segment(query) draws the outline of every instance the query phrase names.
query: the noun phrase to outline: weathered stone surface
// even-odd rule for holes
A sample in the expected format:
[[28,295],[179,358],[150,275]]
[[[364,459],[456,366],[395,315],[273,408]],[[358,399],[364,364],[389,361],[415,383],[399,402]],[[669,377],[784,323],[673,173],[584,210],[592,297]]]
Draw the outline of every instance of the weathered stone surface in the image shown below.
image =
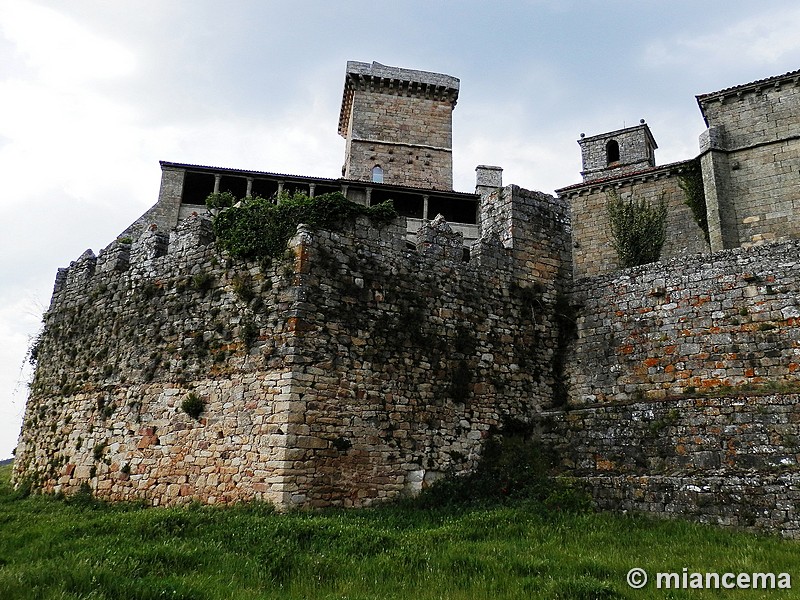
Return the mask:
[[452,189],[452,112],[458,96],[459,80],[447,75],[352,61],[348,65],[340,117],[339,132],[347,141],[343,176],[347,179],[372,181],[374,166],[381,169],[381,183],[445,190]]
[[[480,239],[465,253],[462,234],[476,231],[428,217],[462,202],[473,208],[476,196],[416,190],[417,217],[379,229],[359,220],[334,233],[300,225],[283,258],[270,264],[234,261],[218,249],[196,202],[182,203],[184,178],[195,175],[216,186],[232,173],[164,163],[160,202],[96,257],[90,250],[56,276],[14,468],[15,481],[29,476],[43,491],[73,493],[86,483],[102,499],[145,499],[154,505],[268,500],[285,507],[364,506],[418,491],[442,476],[475,468],[486,439],[510,418],[533,423],[544,444],[557,452],[559,469],[584,481],[600,507],[686,516],[718,524],[767,529],[798,538],[800,406],[800,241],[796,216],[797,82],[797,72],[699,98],[711,126],[702,139],[702,164],[711,236],[710,250],[685,204],[679,178],[690,161],[655,168],[647,126],[612,133],[621,143],[619,164],[610,164],[606,138],[584,139],[587,182],[561,190],[560,199],[512,186],[502,187],[500,167],[478,168]],[[356,144],[347,146],[358,169],[386,160],[385,177],[404,176],[404,185],[449,186],[450,113],[457,96],[457,79],[366,64],[346,86],[342,122]],[[604,204],[609,190],[666,202],[669,214],[663,262],[619,272],[611,254]],[[246,189],[285,189],[280,175],[259,181],[252,172],[235,175]],[[307,180],[309,193],[354,183]],[[357,200],[367,204],[381,195],[362,181]],[[382,134],[389,115],[407,128]],[[406,243],[412,224],[418,244]]]
[[[300,226],[285,259],[270,266],[233,262],[208,241],[208,222],[197,216],[185,220],[167,236],[150,227],[133,243],[128,268],[92,271],[83,266],[94,257],[87,253],[67,274],[48,311],[35,379],[17,455],[17,475],[36,475],[45,491],[59,484],[66,494],[89,482],[97,495],[112,499],[143,498],[160,505],[198,500],[214,503],[262,498],[281,504],[360,506],[416,489],[445,472],[470,470],[477,462],[487,431],[509,417],[528,420],[550,402],[555,377],[552,361],[557,329],[553,319],[556,268],[537,269],[535,289],[497,243],[487,239],[475,261],[463,261],[461,239],[441,217],[423,228],[419,253],[410,253],[400,241],[406,228],[399,222],[380,234],[366,220],[336,233]],[[518,256],[557,266],[568,237],[554,238],[553,198],[514,188],[507,190],[509,205],[516,197],[518,206],[491,219],[514,217],[514,223],[495,223],[493,231],[517,230]],[[183,402],[197,396],[204,404],[197,420],[182,411]],[[536,256],[525,254],[522,236],[537,244]],[[76,466],[69,473],[58,467],[64,463]],[[492,252],[495,269],[484,268]]]

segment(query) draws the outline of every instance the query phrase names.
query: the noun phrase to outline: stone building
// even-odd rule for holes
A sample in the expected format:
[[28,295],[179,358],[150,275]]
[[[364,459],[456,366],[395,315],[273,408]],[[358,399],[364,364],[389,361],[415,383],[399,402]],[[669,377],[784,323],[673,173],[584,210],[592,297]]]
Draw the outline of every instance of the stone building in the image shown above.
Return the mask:
[[[503,184],[501,167],[477,166],[475,195],[451,191],[450,117],[459,83],[449,76],[348,62],[340,130],[347,139],[345,177],[329,179],[163,162],[159,202],[98,255],[88,251],[59,273],[37,351],[38,362],[16,455],[14,481],[28,478],[42,491],[71,493],[87,485],[102,499],[143,499],[152,504],[268,500],[282,507],[364,506],[417,492],[445,474],[464,473],[476,467],[486,440],[511,420],[529,423],[544,444],[556,452],[555,468],[580,479],[601,507],[648,511],[800,537],[800,393],[800,236],[798,211],[798,72],[697,97],[709,125],[698,158],[662,166],[655,164],[656,141],[646,124],[580,139],[584,181],[558,190],[558,197]],[[300,225],[282,257],[271,262],[234,260],[218,246],[201,202],[215,189],[242,196],[339,191],[362,205],[393,199],[402,216],[380,227],[360,217],[332,232]],[[644,197],[668,205],[667,240],[659,262],[620,271],[610,247],[605,203],[611,191],[622,197]],[[686,202],[687,177],[705,191],[707,231]],[[194,416],[181,407],[189,400],[203,408]]]
[[708,128],[700,138],[703,176],[707,206],[711,250],[717,250],[760,243],[771,240],[800,237],[800,86],[800,70],[696,97]]
[[348,61],[339,122],[339,134],[346,139],[345,161],[342,172],[343,178],[442,190],[452,190],[452,113],[458,98],[460,80],[446,75],[387,66],[374,62],[372,64]]
[[[458,97],[459,80],[447,75],[351,61],[347,65],[338,132],[346,139],[345,160],[341,178],[335,179],[185,164],[161,161],[162,179],[158,202],[122,235],[138,234],[144,226],[154,222],[163,230],[173,229],[184,218],[204,209],[206,196],[215,191],[231,192],[237,198],[256,196],[271,198],[283,192],[300,192],[313,196],[334,191],[343,193],[349,200],[369,206],[391,199],[399,215],[407,218],[407,232],[410,242],[421,225],[441,214],[455,231],[463,234],[465,249],[478,239],[478,194],[452,191],[452,113]],[[502,169],[489,167],[494,174],[492,182],[496,188],[502,186]]]
[[[606,208],[610,192],[626,199],[633,197],[654,202],[664,201],[668,207],[667,240],[661,255],[663,259],[762,243],[771,240],[798,238],[800,234],[800,72],[793,72],[698,96],[697,101],[708,128],[700,137],[700,154],[696,158],[656,167],[654,137],[644,120],[637,126],[579,139],[583,163],[583,182],[557,190],[558,196],[570,205],[573,231],[575,277],[606,273],[617,269]],[[686,202],[685,180],[701,176],[705,206],[699,207],[706,223],[700,223]]]

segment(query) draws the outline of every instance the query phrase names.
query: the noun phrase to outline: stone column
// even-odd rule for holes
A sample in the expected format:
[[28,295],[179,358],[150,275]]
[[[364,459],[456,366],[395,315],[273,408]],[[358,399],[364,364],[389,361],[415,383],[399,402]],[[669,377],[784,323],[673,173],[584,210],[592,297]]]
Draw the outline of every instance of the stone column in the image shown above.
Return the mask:
[[706,204],[710,246],[712,253],[723,249],[739,247],[739,240],[735,207],[729,189],[729,182],[730,170],[728,158],[724,143],[724,131],[722,127],[711,127],[700,135],[700,158]]

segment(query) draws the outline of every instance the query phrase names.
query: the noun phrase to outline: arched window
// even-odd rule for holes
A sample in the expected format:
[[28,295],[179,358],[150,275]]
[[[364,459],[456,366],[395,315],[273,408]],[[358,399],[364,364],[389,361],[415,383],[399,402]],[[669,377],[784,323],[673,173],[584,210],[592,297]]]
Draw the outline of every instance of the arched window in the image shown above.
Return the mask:
[[617,141],[612,139],[607,142],[606,146],[607,160],[607,164],[610,165],[615,162],[619,162],[620,158],[620,150],[619,145]]
[[375,165],[372,169],[372,182],[379,183],[383,183],[383,174],[384,176],[383,170],[379,165]]

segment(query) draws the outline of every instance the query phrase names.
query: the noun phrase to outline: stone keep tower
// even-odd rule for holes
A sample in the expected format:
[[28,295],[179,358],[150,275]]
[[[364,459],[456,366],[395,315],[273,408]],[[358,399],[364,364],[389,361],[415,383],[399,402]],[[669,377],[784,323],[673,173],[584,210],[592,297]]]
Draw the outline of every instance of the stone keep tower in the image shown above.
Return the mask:
[[459,93],[459,79],[446,75],[386,66],[375,62],[371,64],[353,61],[348,61],[339,124],[339,133],[347,140],[343,178],[380,183],[447,190],[452,189],[452,113]]
[[583,168],[582,173],[584,182],[608,178],[627,174],[654,167],[656,143],[649,128],[642,119],[638,126],[618,130],[586,138],[582,133],[581,138],[578,142],[581,147]]

